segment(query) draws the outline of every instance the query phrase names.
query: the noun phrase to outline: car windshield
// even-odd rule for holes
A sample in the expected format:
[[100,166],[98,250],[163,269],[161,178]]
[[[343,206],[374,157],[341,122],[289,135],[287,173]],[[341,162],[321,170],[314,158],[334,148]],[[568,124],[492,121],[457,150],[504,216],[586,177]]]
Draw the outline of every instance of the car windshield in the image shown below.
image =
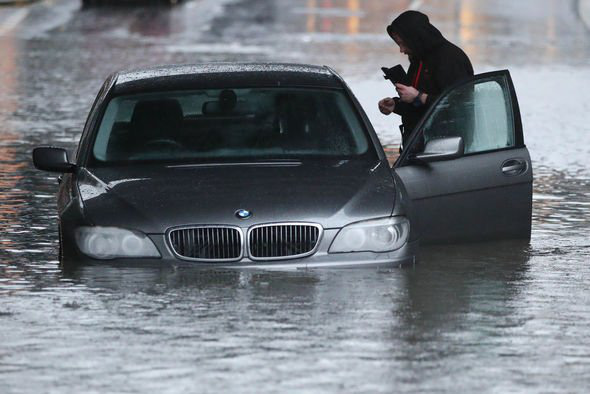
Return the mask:
[[359,119],[358,114],[343,90],[292,88],[252,88],[248,89],[217,89],[151,93],[115,97],[108,104],[98,131],[92,151],[95,164],[117,163],[134,161],[167,162],[204,162],[234,160],[250,160],[324,158],[340,158],[375,157],[375,150],[369,143],[367,131]]

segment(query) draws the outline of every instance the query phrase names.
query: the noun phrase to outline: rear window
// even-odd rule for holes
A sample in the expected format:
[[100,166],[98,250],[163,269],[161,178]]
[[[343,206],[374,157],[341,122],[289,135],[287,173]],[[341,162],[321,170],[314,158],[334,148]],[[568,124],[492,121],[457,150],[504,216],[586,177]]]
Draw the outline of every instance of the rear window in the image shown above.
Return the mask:
[[284,88],[258,88],[254,89],[222,89],[151,93],[116,97],[109,102],[98,131],[92,151],[95,163],[115,163],[137,161],[200,162],[247,159],[303,159],[308,157],[327,158],[352,158],[376,154],[369,141],[366,129],[359,119],[358,113],[342,90],[329,90]]

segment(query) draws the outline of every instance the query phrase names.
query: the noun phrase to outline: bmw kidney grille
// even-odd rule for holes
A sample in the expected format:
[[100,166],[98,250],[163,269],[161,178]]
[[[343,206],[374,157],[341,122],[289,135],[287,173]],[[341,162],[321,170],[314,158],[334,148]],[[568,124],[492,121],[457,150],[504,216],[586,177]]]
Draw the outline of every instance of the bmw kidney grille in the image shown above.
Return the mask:
[[240,229],[231,227],[192,227],[172,230],[169,234],[169,241],[173,250],[179,257],[187,259],[217,261],[226,261],[237,260],[242,257],[242,233]]
[[243,247],[247,248],[249,257],[253,260],[272,260],[303,257],[313,254],[317,248],[322,234],[322,227],[316,224],[296,223],[283,223],[279,224],[269,224],[254,226],[248,230],[248,242],[244,246],[242,229],[235,227],[211,226],[200,226],[174,229],[169,232],[169,244],[176,255],[181,259],[216,262],[224,262],[240,260],[244,255]]
[[312,254],[314,252],[320,238],[321,228],[319,225],[304,224],[275,224],[252,227],[249,232],[248,242],[251,259],[274,259],[300,257]]

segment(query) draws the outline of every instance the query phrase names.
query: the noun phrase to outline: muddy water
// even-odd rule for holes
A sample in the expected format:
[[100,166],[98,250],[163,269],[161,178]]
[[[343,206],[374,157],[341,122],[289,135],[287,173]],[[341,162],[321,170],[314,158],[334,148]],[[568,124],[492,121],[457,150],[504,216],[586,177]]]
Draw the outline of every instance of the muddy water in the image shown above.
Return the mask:
[[[590,158],[589,94],[581,87],[590,86],[590,38],[573,1],[448,1],[399,1],[395,5],[367,0],[191,1],[173,9],[80,9],[77,0],[41,2],[27,8],[0,8],[0,319],[0,392],[55,392],[306,391],[310,392],[481,391],[583,392],[590,384]],[[107,74],[117,69],[165,63],[201,62],[219,60],[275,60],[332,64],[349,81],[375,125],[384,144],[398,144],[395,120],[377,114],[375,101],[392,92],[377,72],[380,66],[405,62],[382,32],[394,14],[411,6],[429,13],[446,35],[467,50],[478,72],[509,67],[519,96],[527,141],[535,168],[533,231],[531,244],[499,243],[426,249],[417,267],[392,270],[345,270],[298,272],[210,272],[89,267],[72,272],[61,272],[56,260],[55,177],[33,170],[29,158],[32,147],[44,143],[73,148],[94,95]]]

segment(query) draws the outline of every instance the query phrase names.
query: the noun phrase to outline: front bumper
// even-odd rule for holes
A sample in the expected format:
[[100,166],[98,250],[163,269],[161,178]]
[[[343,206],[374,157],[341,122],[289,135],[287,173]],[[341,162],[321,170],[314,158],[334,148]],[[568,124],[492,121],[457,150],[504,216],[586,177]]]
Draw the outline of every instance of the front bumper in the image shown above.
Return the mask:
[[214,262],[182,260],[176,257],[170,249],[163,234],[150,234],[149,236],[159,250],[162,257],[158,259],[131,259],[98,260],[81,255],[77,250],[69,252],[63,263],[70,265],[81,265],[85,264],[127,266],[154,266],[158,267],[169,266],[215,269],[269,269],[276,270],[355,267],[369,266],[378,267],[396,267],[416,263],[419,244],[418,240],[408,242],[400,248],[394,251],[381,253],[366,252],[328,253],[328,249],[339,230],[326,229],[317,251],[312,255],[301,258],[261,261],[255,261],[245,257],[235,262]]

